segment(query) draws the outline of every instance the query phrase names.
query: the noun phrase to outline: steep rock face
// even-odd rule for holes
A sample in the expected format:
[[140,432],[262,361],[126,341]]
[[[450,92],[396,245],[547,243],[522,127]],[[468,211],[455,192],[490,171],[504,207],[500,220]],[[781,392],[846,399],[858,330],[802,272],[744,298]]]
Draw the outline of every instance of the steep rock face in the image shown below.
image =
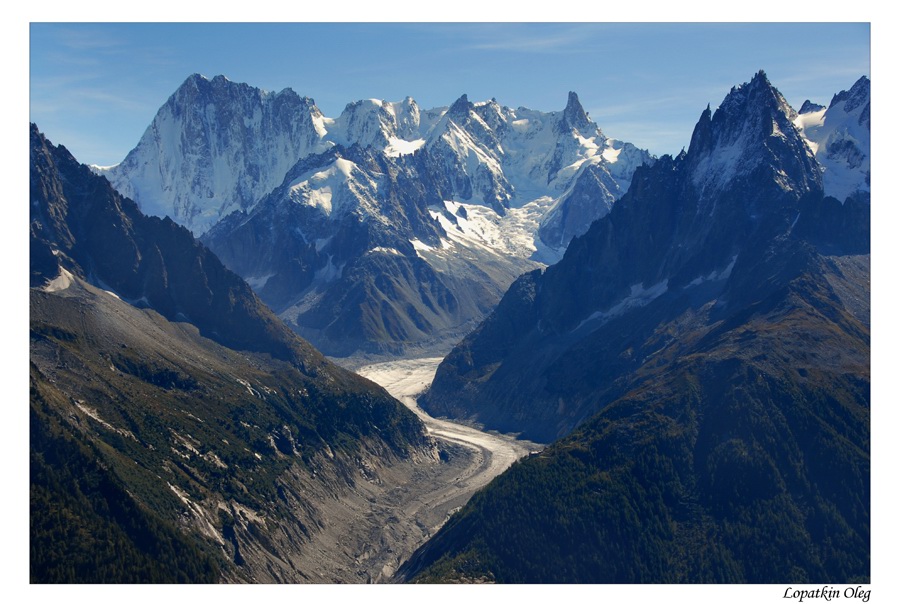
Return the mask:
[[268,93],[244,84],[235,83],[220,75],[211,79],[195,74],[187,79],[160,109],[135,149],[117,166],[99,169],[122,194],[135,200],[145,214],[170,217],[199,236],[222,217],[234,211],[251,207],[280,183],[288,169],[301,157],[324,148],[323,116],[312,100],[287,89],[277,93]]
[[839,201],[823,194],[819,167],[791,120],[796,118],[761,72],[750,83],[734,88],[716,112],[703,112],[687,153],[639,170],[628,193],[583,236],[574,240],[558,265],[520,277],[491,316],[446,357],[421,405],[433,414],[465,418],[537,439],[561,439],[540,454],[522,461],[471,501],[401,569],[407,579],[423,581],[574,582],[865,582],[869,576],[870,435],[869,201],[865,194]]
[[794,123],[803,133],[822,167],[825,193],[842,201],[857,192],[867,193],[870,189],[870,146],[871,136],[870,113],[870,80],[864,75],[848,90],[835,95],[827,108],[807,102]]
[[614,181],[608,171],[598,166],[590,166],[577,178],[573,187],[544,217],[539,228],[539,235],[542,241],[551,247],[563,249],[574,237],[583,235],[594,221],[608,214],[620,191],[618,184]]
[[[653,158],[628,143],[608,139],[588,117],[575,93],[570,91],[567,105],[555,127],[559,136],[547,167],[547,180],[568,188],[541,220],[539,236],[543,242],[553,248],[564,250],[573,237],[584,234],[592,222],[606,215],[615,201],[621,197],[628,188],[635,169],[640,165],[653,163]],[[571,187],[566,183],[571,178]]]
[[802,115],[815,112],[826,109],[826,107],[822,105],[813,102],[807,99],[804,102],[798,112],[798,115]]
[[61,147],[56,147],[31,127],[31,247],[32,251],[30,336],[31,578],[32,582],[117,582],[316,581],[316,570],[293,563],[306,558],[304,549],[328,523],[327,506],[362,480],[377,480],[377,471],[431,455],[420,422],[384,390],[332,364],[282,324],[254,295],[249,287],[173,221],[147,217]]
[[504,174],[501,164],[504,151],[497,133],[484,121],[465,94],[452,104],[432,131],[426,144],[429,151],[437,160],[452,187],[452,194],[462,200],[477,200],[492,207],[497,214],[503,214],[508,207],[515,190]]
[[463,330],[471,321],[487,312],[505,287],[518,273],[519,263],[482,251],[469,259],[461,254],[447,267],[447,259],[419,257],[429,251],[443,249],[442,239],[448,235],[433,215],[450,186],[427,151],[395,158],[355,145],[346,150],[340,146],[302,161],[290,171],[284,183],[247,215],[235,214],[218,225],[203,238],[230,268],[244,275],[264,299],[296,330],[331,355],[346,355],[360,349],[376,352],[395,351],[406,344],[431,342],[445,333]]

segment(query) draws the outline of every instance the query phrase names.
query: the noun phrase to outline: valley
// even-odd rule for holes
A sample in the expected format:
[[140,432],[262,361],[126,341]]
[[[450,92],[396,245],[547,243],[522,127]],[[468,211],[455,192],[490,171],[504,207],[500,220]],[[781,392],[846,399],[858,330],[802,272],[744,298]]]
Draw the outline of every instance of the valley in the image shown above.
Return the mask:
[[448,500],[457,501],[461,490],[468,495],[485,485],[520,458],[541,449],[542,445],[496,432],[485,432],[476,428],[444,419],[438,419],[430,416],[417,405],[416,398],[430,385],[442,357],[390,361],[363,366],[357,370],[358,374],[379,384],[416,414],[426,427],[427,433],[442,442],[461,446],[471,451],[476,461],[455,479],[455,485],[442,489],[432,501],[438,503],[444,494]]
[[441,358],[433,357],[375,363],[359,367],[357,373],[383,386],[418,416],[437,443],[440,463],[433,459],[418,459],[413,463],[393,464],[378,468],[376,480],[357,481],[355,488],[345,491],[325,507],[322,527],[303,548],[298,561],[312,583],[391,583],[395,571],[475,493],[508,468],[518,459],[543,447],[535,443],[518,440],[509,435],[483,432],[473,427],[431,417],[417,406],[415,399],[429,385]]

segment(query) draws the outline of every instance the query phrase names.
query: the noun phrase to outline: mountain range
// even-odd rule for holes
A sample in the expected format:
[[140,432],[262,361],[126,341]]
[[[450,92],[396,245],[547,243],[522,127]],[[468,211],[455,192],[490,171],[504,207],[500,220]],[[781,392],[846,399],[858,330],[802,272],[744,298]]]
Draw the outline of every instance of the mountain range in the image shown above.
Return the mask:
[[[656,161],[648,152],[605,136],[584,110],[576,94],[570,91],[564,111],[546,113],[525,108],[511,109],[492,100],[472,103],[464,94],[449,106],[422,110],[410,96],[398,103],[369,99],[349,103],[338,118],[326,118],[312,100],[287,89],[274,94],[218,76],[210,79],[194,74],[163,105],[134,150],[116,167],[95,168],[150,215],[166,216],[191,229],[231,269],[243,277],[284,322],[328,355],[444,353],[492,310],[515,277],[558,261],[573,237],[584,234],[592,221],[604,216],[628,188],[636,168]],[[869,83],[864,76],[848,91],[836,95],[828,108],[809,103],[794,121],[823,170],[825,192],[842,199],[856,190],[868,191]]]
[[[761,71],[749,83],[733,88],[714,113],[708,107],[700,116],[687,151],[638,170],[627,193],[581,237],[575,238],[558,264],[520,276],[491,315],[445,358],[420,405],[432,414],[470,420],[553,444],[540,454],[521,461],[479,494],[412,558],[403,571],[408,579],[426,581],[571,582],[601,583],[668,582],[801,583],[869,581],[870,427],[869,195],[858,190],[842,201],[826,195],[816,151],[794,125],[799,117]],[[849,103],[839,99],[828,111],[846,109]]]
[[285,322],[329,355],[344,356],[359,352],[401,353],[405,350],[430,347],[445,350],[489,312],[512,281],[523,272],[556,260],[571,238],[584,232],[591,221],[605,214],[626,189],[636,166],[654,161],[651,154],[605,136],[585,112],[576,94],[570,92],[564,111],[548,113],[502,106],[495,101],[472,103],[464,94],[448,107],[421,111],[411,97],[397,103],[375,100],[351,102],[338,118],[325,118],[312,101],[287,89],[275,95],[218,76],[210,80],[194,74],[176,91],[159,112],[135,149],[117,166],[96,169],[149,214],[167,215],[190,229],[233,270],[244,277]]

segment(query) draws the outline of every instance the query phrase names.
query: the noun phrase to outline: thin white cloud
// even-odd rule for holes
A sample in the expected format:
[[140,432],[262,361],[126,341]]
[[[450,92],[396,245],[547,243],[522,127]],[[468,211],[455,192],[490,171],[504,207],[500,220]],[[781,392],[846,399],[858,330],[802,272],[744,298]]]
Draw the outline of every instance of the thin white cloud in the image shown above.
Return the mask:
[[537,37],[529,34],[501,39],[473,43],[467,47],[474,50],[498,50],[514,52],[537,53],[545,53],[551,51],[562,51],[583,52],[583,48],[578,47],[583,36],[575,36],[565,33],[554,35]]
[[56,34],[61,45],[72,51],[85,51],[96,52],[104,49],[109,50],[122,48],[125,44],[123,40],[111,34],[109,29],[105,27],[102,31],[92,28],[58,26]]
[[799,67],[800,71],[784,76],[779,77],[776,86],[781,85],[782,87],[812,84],[819,84],[825,78],[846,78],[850,80],[847,85],[848,87],[862,75],[867,75],[870,71],[870,65],[857,63],[841,65],[837,65],[833,64],[805,67]]
[[612,97],[621,100],[615,104],[605,105],[593,105],[588,110],[590,114],[595,120],[606,118],[614,118],[619,116],[642,115],[649,118],[658,117],[660,111],[667,108],[684,111],[696,112],[698,118],[708,102],[714,109],[728,92],[731,86],[724,87],[711,84],[697,86],[683,90],[667,90],[668,94],[664,95],[646,96],[642,95],[624,100],[619,97]]
[[457,50],[500,51],[523,53],[571,52],[576,53],[586,52],[585,45],[597,37],[601,26],[597,24],[557,25],[541,24],[540,28],[532,24],[523,24],[500,23],[496,24],[475,24],[436,26],[434,32],[454,38],[458,41]]
[[141,113],[154,112],[156,108],[144,100],[93,87],[69,87],[64,90],[60,89],[54,94],[45,94],[40,98],[31,100],[31,112],[36,115],[63,112],[75,115],[93,115],[109,111],[137,112]]

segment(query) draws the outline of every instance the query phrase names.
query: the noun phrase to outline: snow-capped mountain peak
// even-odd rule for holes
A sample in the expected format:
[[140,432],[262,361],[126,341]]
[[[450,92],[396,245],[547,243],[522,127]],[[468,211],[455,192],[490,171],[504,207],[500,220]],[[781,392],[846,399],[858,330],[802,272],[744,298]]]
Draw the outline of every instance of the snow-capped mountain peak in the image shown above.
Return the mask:
[[352,161],[338,156],[330,165],[321,169],[314,169],[292,180],[289,185],[289,198],[294,201],[317,208],[328,217],[338,216],[361,199],[369,198],[377,188],[376,183],[362,173]]
[[446,115],[450,119],[465,119],[474,106],[468,99],[467,94],[463,93],[449,108]]
[[198,74],[190,75],[161,108],[137,145],[119,165],[100,170],[121,193],[134,199],[145,213],[170,217],[200,235],[229,212],[250,207],[279,184],[287,171],[300,157],[324,150],[324,118],[312,99],[300,96],[290,89],[272,93],[218,76],[210,79]]
[[823,106],[804,103],[804,108],[794,121],[794,125],[801,131],[809,147],[822,167],[825,193],[842,201],[857,192],[869,192],[870,183],[870,80],[863,75],[849,90],[834,95],[827,109]]
[[415,101],[409,96],[402,101],[397,103],[373,99],[362,100],[349,103],[338,118],[328,121],[326,139],[344,146],[356,144],[366,147],[371,146],[394,156],[405,153],[410,153],[425,143],[420,134],[420,111]]
[[[596,205],[601,214],[627,187],[635,167],[651,159],[649,154],[625,143],[607,139],[588,116],[575,93],[570,91],[564,111],[548,113],[500,105],[495,99],[474,103],[464,93],[448,107],[422,111],[410,96],[396,103],[373,98],[350,102],[336,119],[324,116],[311,98],[302,97],[289,88],[273,94],[221,76],[210,78],[193,73],[159,111],[138,145],[119,166],[94,169],[106,175],[121,192],[135,199],[146,213],[169,216],[199,236],[233,210],[249,211],[281,183],[290,168],[305,157],[323,153],[333,146],[369,148],[394,158],[426,149],[450,185],[450,199],[487,206],[500,215],[542,197],[563,200],[586,169],[604,166],[591,180],[604,171],[607,191]],[[567,232],[554,245],[564,244],[572,235]],[[577,220],[595,218],[596,211],[582,216]]]
[[870,98],[870,81],[866,76],[862,76],[854,84],[849,91],[842,91],[834,96],[829,105],[829,109],[833,108],[839,103],[844,102],[843,110],[848,113],[852,112],[868,103]]

